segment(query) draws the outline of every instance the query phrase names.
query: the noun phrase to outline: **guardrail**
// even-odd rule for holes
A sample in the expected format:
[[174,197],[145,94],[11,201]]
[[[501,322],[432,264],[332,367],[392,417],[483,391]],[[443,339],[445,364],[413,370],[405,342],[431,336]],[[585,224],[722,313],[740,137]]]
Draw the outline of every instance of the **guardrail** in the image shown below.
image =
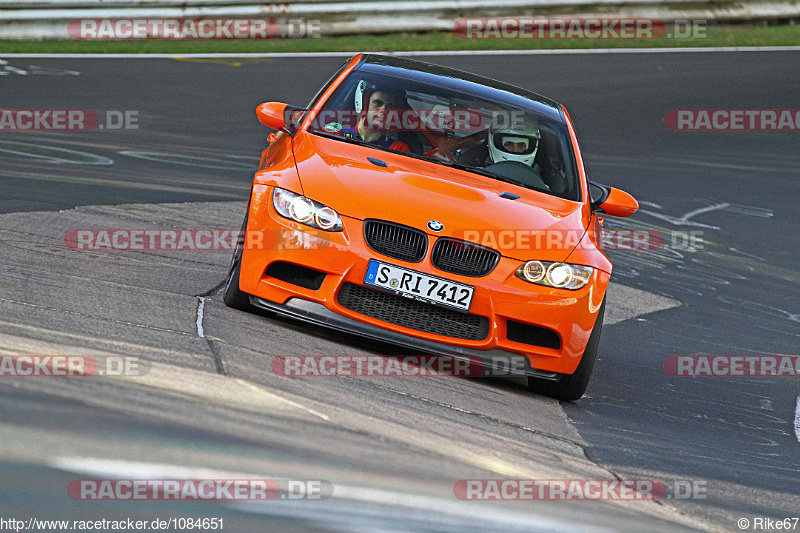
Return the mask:
[[0,39],[70,39],[67,29],[69,21],[79,19],[137,19],[262,18],[273,19],[280,24],[288,24],[293,20],[318,21],[322,35],[327,35],[427,31],[451,31],[456,19],[469,17],[608,17],[653,18],[668,21],[679,20],[738,21],[800,18],[800,2],[793,0],[751,1],[721,0],[500,0],[490,3],[485,0],[412,0],[388,2],[369,0],[336,1],[332,0],[308,0],[266,4],[257,0],[26,0],[0,0]]

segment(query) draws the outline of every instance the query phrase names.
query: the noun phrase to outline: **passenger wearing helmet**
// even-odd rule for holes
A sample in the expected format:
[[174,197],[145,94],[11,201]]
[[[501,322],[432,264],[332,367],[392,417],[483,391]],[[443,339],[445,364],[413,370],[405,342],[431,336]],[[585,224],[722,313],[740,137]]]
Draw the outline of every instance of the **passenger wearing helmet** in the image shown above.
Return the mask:
[[550,174],[542,166],[540,161],[536,161],[537,154],[539,155],[542,136],[537,119],[526,118],[525,120],[501,125],[492,124],[487,133],[486,142],[464,151],[456,160],[461,164],[478,167],[530,187],[554,190],[552,186],[554,182],[550,178]]
[[498,129],[492,128],[489,133],[488,140],[489,157],[492,163],[500,163],[506,161],[513,161],[525,164],[529,167],[533,167],[541,136],[538,124],[528,121],[520,123],[503,126]]
[[398,109],[402,100],[402,95],[397,93],[371,86],[367,82],[362,80],[357,86],[355,96],[355,111],[360,117],[356,126],[342,129],[338,132],[334,132],[326,126],[326,130],[340,135],[346,138],[358,139],[385,148],[406,152],[410,151],[408,145],[390,137],[386,133],[389,113]]

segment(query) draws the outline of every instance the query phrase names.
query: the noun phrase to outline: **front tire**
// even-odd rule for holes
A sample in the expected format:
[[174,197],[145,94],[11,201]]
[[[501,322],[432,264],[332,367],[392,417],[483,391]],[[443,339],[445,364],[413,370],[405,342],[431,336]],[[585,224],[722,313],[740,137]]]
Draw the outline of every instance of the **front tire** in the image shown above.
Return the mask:
[[[251,312],[256,309],[250,304],[249,294],[240,290],[239,283],[241,265],[244,243],[237,243],[237,247],[234,251],[224,292],[223,299],[226,306],[239,310]],[[246,231],[247,219],[249,212],[249,203],[248,208],[242,227],[242,234],[246,240]]]
[[582,397],[588,385],[592,372],[598,349],[602,329],[605,306],[605,299],[602,303],[591,335],[576,371],[570,375],[563,375],[560,380],[556,382],[546,381],[529,377],[529,388],[532,392],[554,398],[561,401],[575,401]]

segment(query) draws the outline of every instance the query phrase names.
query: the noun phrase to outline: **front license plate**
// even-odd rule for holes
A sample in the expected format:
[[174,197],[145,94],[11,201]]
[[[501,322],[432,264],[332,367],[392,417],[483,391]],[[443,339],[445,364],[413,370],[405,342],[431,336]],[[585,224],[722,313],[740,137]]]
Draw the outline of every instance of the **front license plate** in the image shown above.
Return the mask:
[[364,283],[399,295],[417,300],[449,307],[464,311],[469,310],[474,291],[474,287],[415,271],[402,267],[373,260],[370,260]]

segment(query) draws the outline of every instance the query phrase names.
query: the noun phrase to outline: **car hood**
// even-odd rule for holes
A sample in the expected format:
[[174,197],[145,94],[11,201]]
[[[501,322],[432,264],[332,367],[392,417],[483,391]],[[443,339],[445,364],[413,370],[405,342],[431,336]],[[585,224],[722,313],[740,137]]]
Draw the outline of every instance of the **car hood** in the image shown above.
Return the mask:
[[[344,216],[359,219],[381,219],[417,228],[435,236],[448,236],[476,242],[498,250],[505,256],[522,260],[534,259],[564,261],[582,236],[588,222],[588,214],[581,203],[562,199],[475,174],[389,152],[305,133],[298,133],[294,141],[295,159],[304,195],[331,207]],[[445,226],[440,232],[431,231],[426,224],[434,219]],[[517,200],[511,200],[498,196],[505,191],[519,196]],[[386,167],[378,166],[367,158],[384,162]]]

